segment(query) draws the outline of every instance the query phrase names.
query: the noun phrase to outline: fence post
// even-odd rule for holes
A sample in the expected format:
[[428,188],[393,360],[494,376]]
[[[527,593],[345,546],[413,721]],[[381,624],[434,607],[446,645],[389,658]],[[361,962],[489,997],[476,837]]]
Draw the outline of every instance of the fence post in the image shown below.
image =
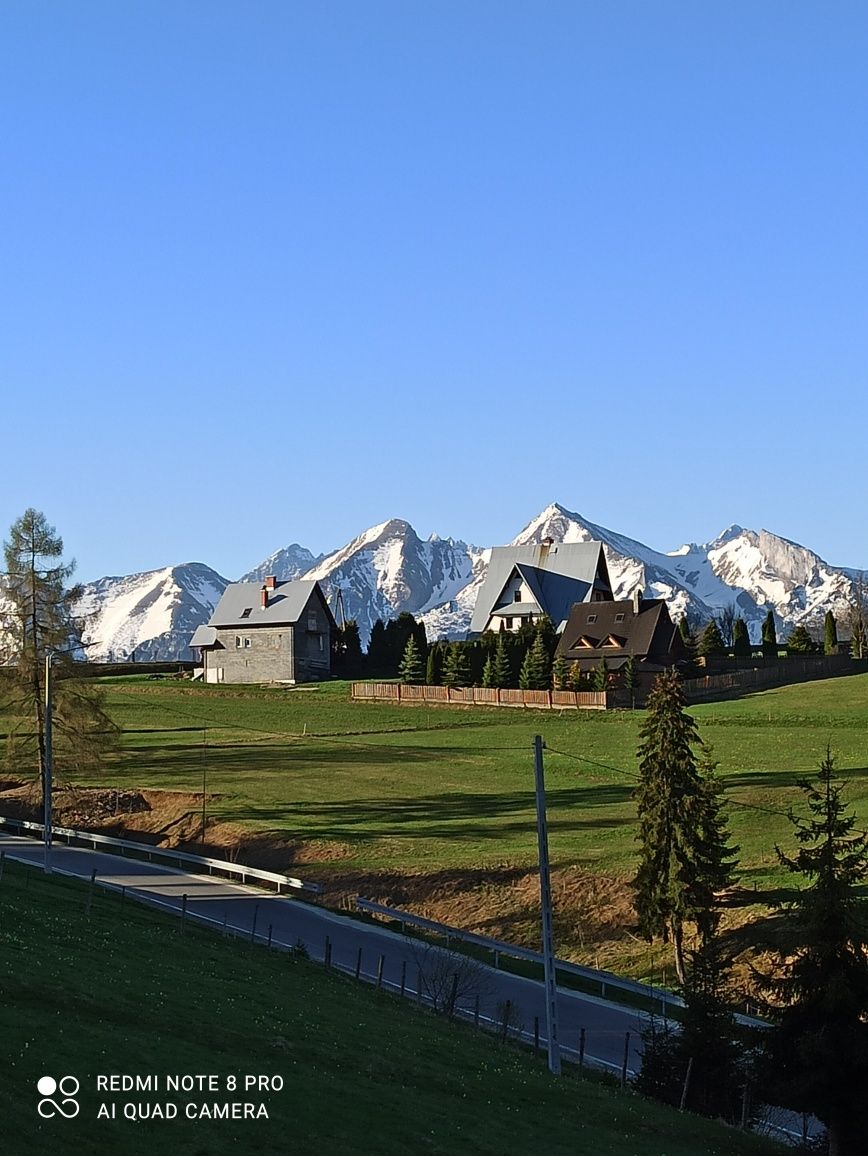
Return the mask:
[[[86,908],[86,913],[89,919],[91,913],[95,882],[97,871],[95,867],[92,870]],[[29,872],[27,878],[29,882]]]
[[511,1002],[508,998],[504,1005],[502,1023],[502,1040],[505,1042],[507,1038],[509,1019],[511,1008]]
[[457,972],[453,974],[452,984],[449,1002],[449,1016],[454,1018],[456,1008],[458,985],[458,974]]
[[355,979],[359,980],[360,976],[362,959],[362,949],[360,945],[357,954],[357,958],[355,970]]
[[628,1064],[629,1055],[630,1031],[628,1030],[625,1034],[625,1040],[623,1061],[621,1077],[621,1086],[626,1088]]
[[185,930],[187,907],[187,895],[185,892],[182,896],[181,917],[181,933],[183,934]]
[[535,1015],[534,1022],[534,1052],[537,1056],[539,1052],[539,1017]]
[[421,1003],[423,999],[422,988],[422,972],[421,967],[417,967],[417,1002]]
[[223,923],[222,928],[222,934],[224,938],[227,936],[227,925],[228,913],[226,909],[224,909]]
[[586,1032],[585,1026],[580,1029],[579,1052],[579,1075],[582,1076],[585,1056]]
[[250,936],[250,944],[252,945],[255,940],[256,929],[259,906],[257,903],[254,908],[253,918]]
[[0,851],[0,881],[2,881],[3,874],[5,863],[5,858],[6,854],[5,849]]
[[475,998],[474,1011],[474,1026],[477,1027],[479,1026],[480,1007],[480,999],[478,993]]
[[268,937],[267,944],[269,951],[272,947],[272,924],[268,924]]
[[406,976],[407,964],[406,960],[402,961],[401,985],[400,994],[403,999],[405,994],[406,982]]
[[325,937],[324,954],[324,964],[326,968],[329,968],[331,964],[331,943],[330,938],[327,934]]
[[679,1111],[683,1112],[686,1105],[689,1088],[693,1067],[693,1056],[688,1059],[687,1067],[683,1084],[679,1108]]
[[[743,1090],[740,1125],[742,1130],[747,1130],[749,1117],[750,1097],[750,1084],[747,1080]],[[804,1146],[807,1146],[807,1114],[803,1112],[802,1117],[803,1124],[802,1129],[802,1141]]]
[[378,960],[377,977],[376,985],[379,990],[382,985],[382,981],[384,965],[384,955],[381,953]]

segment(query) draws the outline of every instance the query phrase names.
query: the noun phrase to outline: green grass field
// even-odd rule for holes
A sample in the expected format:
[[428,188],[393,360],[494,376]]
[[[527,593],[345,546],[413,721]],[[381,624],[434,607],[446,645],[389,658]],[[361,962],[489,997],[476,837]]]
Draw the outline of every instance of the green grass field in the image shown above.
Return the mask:
[[[427,906],[439,916],[506,938],[530,940],[537,935],[535,897],[526,877],[536,858],[531,739],[539,731],[547,742],[546,771],[552,860],[562,888],[557,941],[562,954],[646,975],[655,958],[617,919],[599,921],[601,904],[623,907],[634,862],[635,811],[631,796],[642,712],[579,713],[353,703],[343,682],[291,690],[201,687],[181,682],[128,679],[104,680],[110,711],[125,731],[121,753],[98,781],[102,785],[201,792],[206,774],[209,818],[305,844],[308,877],[339,882],[370,895]],[[692,709],[704,740],[713,745],[731,807],[731,827],[741,850],[741,883],[762,893],[783,883],[773,844],[791,839],[785,811],[800,799],[796,781],[813,770],[830,743],[860,819],[868,824],[868,674],[775,689]]]
[[[162,1150],[189,1156],[332,1152],[404,1156],[408,1152],[503,1155],[538,1152],[608,1156],[755,1156],[780,1150],[762,1141],[575,1076],[552,1080],[541,1061],[463,1026],[450,1025],[432,1015],[302,961],[188,927],[182,936],[177,922],[97,889],[90,915],[86,913],[87,886],[6,862],[0,888],[0,1027],[6,1060],[0,1095],[3,1152],[11,1156],[39,1153],[140,1156]],[[285,1090],[272,1094],[97,1093],[95,1081],[99,1074],[158,1075],[187,1073],[243,1077],[248,1074],[282,1077]],[[75,1076],[81,1084],[78,1118],[43,1120],[37,1115],[37,1081],[44,1076]],[[184,1119],[184,1104],[226,1099],[264,1101],[270,1118],[237,1122]],[[180,1105],[178,1120],[125,1120],[122,1104],[155,1101]],[[119,1119],[96,1120],[100,1102],[116,1103]]]

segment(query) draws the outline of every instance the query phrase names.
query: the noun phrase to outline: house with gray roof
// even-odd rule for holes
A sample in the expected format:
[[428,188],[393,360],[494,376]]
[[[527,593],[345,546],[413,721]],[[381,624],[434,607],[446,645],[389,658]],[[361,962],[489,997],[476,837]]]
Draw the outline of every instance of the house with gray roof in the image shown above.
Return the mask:
[[485,578],[480,588],[470,626],[471,636],[490,630],[517,631],[548,616],[558,633],[563,629],[574,604],[612,600],[613,594],[602,544],[596,541],[564,544],[546,540],[539,544],[493,548]]
[[281,682],[291,684],[328,678],[330,673],[331,637],[336,625],[319,583],[309,580],[279,582],[273,575],[261,582],[237,582],[227,586],[207,625],[199,626],[190,640],[190,647],[201,653],[203,681],[214,683],[248,683]]

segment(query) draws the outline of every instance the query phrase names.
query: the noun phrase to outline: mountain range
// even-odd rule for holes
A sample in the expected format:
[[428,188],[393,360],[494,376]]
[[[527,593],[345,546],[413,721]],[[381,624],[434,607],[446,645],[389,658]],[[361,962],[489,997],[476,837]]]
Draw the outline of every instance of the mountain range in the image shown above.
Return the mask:
[[[665,598],[674,617],[687,613],[693,622],[705,621],[734,603],[756,641],[768,608],[774,610],[780,634],[800,623],[814,626],[829,608],[842,623],[859,572],[829,565],[812,550],[764,530],[754,531],[733,525],[707,544],[689,544],[661,553],[634,539],[606,529],[555,503],[546,508],[514,537],[513,544],[536,543],[548,537],[561,542],[603,541],[616,597],[629,597],[638,586],[647,596]],[[356,618],[365,644],[374,621],[408,611],[424,620],[430,638],[464,636],[490,555],[489,549],[434,535],[421,539],[406,520],[392,519],[368,529],[333,553],[318,556],[296,543],[277,550],[240,577],[258,581],[271,573],[281,580],[302,577],[320,580],[334,610],[339,590],[346,618]],[[77,611],[85,620],[84,640],[89,658],[98,660],[190,658],[187,642],[198,624],[206,622],[229,581],[203,563],[194,562],[129,576],[106,577],[85,586]]]

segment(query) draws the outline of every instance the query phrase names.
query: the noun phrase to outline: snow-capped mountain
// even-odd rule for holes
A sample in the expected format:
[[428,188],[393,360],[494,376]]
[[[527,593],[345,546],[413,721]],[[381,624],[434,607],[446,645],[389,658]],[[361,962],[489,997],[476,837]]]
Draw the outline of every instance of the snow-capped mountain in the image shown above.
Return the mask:
[[[471,581],[483,551],[460,541],[433,536],[421,540],[409,523],[399,519],[393,519],[368,529],[345,546],[322,559],[303,576],[320,581],[334,609],[340,589],[346,617],[356,619],[364,645],[376,619],[394,617],[405,611],[422,616],[457,599]],[[444,621],[454,612],[446,611]]]
[[628,597],[637,586],[648,596],[665,598],[674,617],[687,613],[693,621],[705,621],[732,604],[747,622],[752,639],[759,641],[760,624],[770,607],[775,613],[779,627],[786,631],[798,624],[813,625],[830,608],[842,622],[853,593],[853,570],[831,566],[809,549],[764,530],[757,532],[733,525],[706,545],[688,544],[664,554],[591,522],[557,504],[550,505],[515,538],[515,544],[538,542],[547,537],[566,542],[596,539],[603,542],[616,598]]
[[87,658],[94,661],[125,661],[134,655],[137,661],[193,658],[188,643],[195,628],[209,619],[228,582],[214,570],[201,563],[187,563],[167,568],[123,577],[106,577],[84,586],[81,599],[75,606],[76,616],[84,621],[82,636]]
[[238,581],[261,581],[267,576],[273,575],[280,581],[292,580],[301,577],[304,573],[317,565],[324,556],[312,554],[309,550],[297,543],[293,543],[275,552],[258,565],[243,575]]
[[[706,620],[734,603],[748,623],[752,638],[758,640],[761,621],[770,607],[775,611],[780,635],[800,623],[814,627],[828,608],[844,624],[858,571],[829,565],[811,550],[764,530],[754,531],[734,525],[705,545],[686,544],[666,554],[590,521],[558,504],[551,504],[524,527],[512,542],[519,546],[547,538],[566,543],[593,540],[603,541],[616,598],[627,597],[638,587],[648,596],[665,598],[676,617],[687,612],[694,621]],[[437,535],[422,540],[408,522],[394,518],[370,528],[330,555],[317,556],[296,543],[277,551],[245,574],[243,579],[258,581],[270,573],[281,579],[302,577],[320,580],[334,610],[340,589],[346,618],[356,618],[365,645],[374,621],[408,611],[424,620],[430,638],[465,636],[491,551]],[[77,612],[87,620],[84,634],[88,656],[100,660],[127,658],[134,650],[139,660],[190,658],[188,642],[197,625],[207,622],[228,581],[202,563],[190,563],[132,576],[105,578],[86,586]]]

